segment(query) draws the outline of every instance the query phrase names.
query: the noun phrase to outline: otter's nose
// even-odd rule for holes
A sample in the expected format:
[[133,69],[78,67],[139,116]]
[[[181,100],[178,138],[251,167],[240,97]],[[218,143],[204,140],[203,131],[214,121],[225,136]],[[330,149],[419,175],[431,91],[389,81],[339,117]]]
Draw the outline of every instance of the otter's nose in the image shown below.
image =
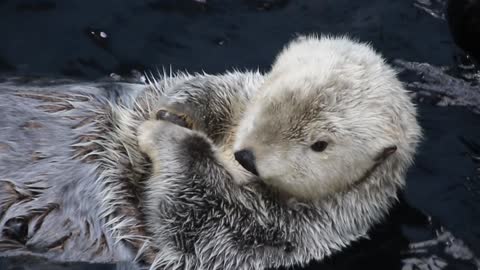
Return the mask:
[[258,176],[258,174],[255,163],[255,159],[254,155],[251,151],[247,149],[243,149],[243,150],[236,151],[234,154],[235,158],[245,169],[249,171],[253,174]]

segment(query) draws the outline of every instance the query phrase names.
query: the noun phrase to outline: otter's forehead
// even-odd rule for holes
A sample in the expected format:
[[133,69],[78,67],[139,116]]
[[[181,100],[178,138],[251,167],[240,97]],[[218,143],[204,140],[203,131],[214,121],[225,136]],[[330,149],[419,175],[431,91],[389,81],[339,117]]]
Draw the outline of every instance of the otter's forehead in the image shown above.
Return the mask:
[[329,95],[313,94],[313,92],[304,91],[301,93],[292,89],[291,91],[284,91],[266,99],[258,99],[256,109],[251,112],[252,120],[252,131],[257,133],[255,137],[272,143],[278,140],[302,141],[313,135],[312,130],[324,130],[334,134],[341,122],[336,120],[345,113],[339,110],[333,111],[333,109],[338,109],[331,106],[333,101]]
[[[390,95],[389,91],[384,91],[383,87],[377,80],[370,82],[367,80],[360,81],[355,79],[339,70],[329,70],[322,73],[312,72],[313,68],[306,70],[299,68],[288,73],[278,75],[274,73],[268,76],[260,90],[255,102],[257,106],[263,108],[262,112],[285,118],[291,118],[297,120],[304,120],[308,121],[313,120],[323,115],[334,115],[340,118],[348,117],[351,114],[360,114],[364,110],[369,110],[369,112],[373,112],[379,109],[378,105],[387,103]],[[361,117],[361,115],[355,115],[355,117]]]
[[[261,89],[262,93],[255,101],[256,108],[252,114],[253,120],[253,131],[258,133],[256,138],[262,138],[266,141],[285,140],[310,140],[321,132],[335,135],[340,137],[344,136],[353,137],[363,141],[367,137],[372,137],[372,130],[380,131],[391,125],[395,112],[391,106],[394,93],[390,93],[381,89],[381,85],[376,86],[367,82],[359,83],[347,76],[342,77],[333,72],[328,75],[323,74],[324,78],[310,78],[299,70],[298,80],[290,81],[292,77],[280,79],[276,78],[271,81],[267,80]],[[387,133],[379,132],[378,137]],[[296,71],[289,75],[297,75]]]

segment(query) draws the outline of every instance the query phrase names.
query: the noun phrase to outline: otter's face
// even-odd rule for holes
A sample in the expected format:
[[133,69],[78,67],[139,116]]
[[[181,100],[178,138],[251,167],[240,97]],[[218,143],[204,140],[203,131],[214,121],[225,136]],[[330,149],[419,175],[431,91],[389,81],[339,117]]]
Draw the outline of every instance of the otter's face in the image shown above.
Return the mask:
[[[378,146],[373,145],[376,138],[362,138],[359,134],[361,130],[355,130],[355,126],[349,126],[346,112],[330,110],[329,103],[333,101],[326,95],[300,95],[298,91],[291,90],[272,97],[258,99],[252,109],[246,113],[247,117],[240,125],[235,146],[235,156],[237,160],[244,168],[257,175],[268,184],[278,188],[297,197],[310,198],[321,197],[341,190],[364,176],[375,164],[375,155],[383,150]],[[357,119],[359,124],[362,119]]]
[[402,183],[406,169],[411,163],[421,132],[416,120],[416,109],[392,69],[384,63],[382,58],[367,46],[344,39],[325,39],[307,38],[293,42],[279,56],[241,121],[237,131],[234,147],[236,160],[245,168],[273,187],[300,198],[320,198],[348,188],[359,181],[368,180],[373,169],[385,179]]

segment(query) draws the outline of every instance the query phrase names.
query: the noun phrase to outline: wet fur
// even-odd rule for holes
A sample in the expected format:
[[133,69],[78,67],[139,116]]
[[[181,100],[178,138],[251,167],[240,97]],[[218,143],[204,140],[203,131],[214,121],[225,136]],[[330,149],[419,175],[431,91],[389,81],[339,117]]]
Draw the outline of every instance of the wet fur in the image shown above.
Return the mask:
[[[226,157],[224,146],[231,145],[239,121],[248,103],[264,79],[263,75],[253,72],[233,72],[221,76],[180,74],[150,80],[148,85],[119,83],[84,83],[76,82],[46,83],[6,81],[0,84],[0,112],[7,117],[0,118],[0,214],[0,249],[3,255],[29,253],[57,260],[114,261],[138,259],[161,269],[256,269],[306,263],[313,259],[320,259],[342,249],[352,241],[365,236],[369,228],[383,218],[403,184],[407,167],[392,160],[380,164],[365,181],[335,194],[316,201],[279,200],[276,193],[260,181],[238,186],[236,170]],[[195,121],[195,132],[163,121],[160,127],[156,122],[148,131],[156,146],[149,155],[159,159],[152,162],[140,150],[137,139],[137,128],[148,119],[152,119],[165,102],[184,108]]]
[[[53,260],[64,261],[113,262],[137,259],[141,262],[151,263],[158,252],[151,244],[151,237],[146,233],[144,215],[142,211],[144,183],[150,172],[151,163],[138,147],[136,132],[139,125],[156,113],[156,107],[162,103],[163,97],[187,89],[206,91],[190,101],[206,105],[211,96],[204,93],[230,91],[232,96],[251,91],[261,79],[260,74],[233,72],[221,76],[178,74],[160,74],[156,79],[152,76],[149,84],[105,81],[86,83],[81,81],[50,79],[4,78],[0,84],[0,111],[3,116],[0,120],[0,253],[5,256],[25,254],[46,257]],[[210,117],[221,112],[212,111]],[[180,100],[183,96],[179,94],[175,97]]]
[[[228,90],[214,89],[215,97],[197,102],[199,91],[194,87],[184,88],[168,97],[185,97],[160,106],[184,108],[193,119],[193,131],[170,122],[151,119],[140,126],[138,135],[141,148],[153,161],[153,175],[148,181],[146,194],[147,222],[157,246],[161,247],[154,264],[160,268],[177,269],[259,269],[305,263],[313,259],[319,260],[343,248],[352,241],[365,236],[369,228],[383,217],[396,198],[397,191],[404,185],[406,170],[411,164],[421,132],[416,120],[416,110],[392,69],[385,64],[382,58],[367,45],[358,43],[347,38],[330,38],[302,37],[289,44],[279,56],[270,73],[263,76],[254,93],[246,92],[233,97]],[[224,150],[229,147],[238,148],[237,140],[224,140],[232,134],[241,144],[256,142],[265,136],[270,154],[278,154],[274,147],[305,136],[288,124],[278,124],[278,118],[298,117],[300,112],[311,113],[309,103],[316,101],[315,93],[323,89],[328,92],[326,98],[338,95],[336,102],[323,101],[322,110],[318,110],[302,124],[309,125],[324,111],[342,115],[346,119],[334,118],[340,125],[332,127],[345,136],[349,134],[353,149],[344,152],[353,156],[343,158],[364,159],[367,167],[341,171],[346,179],[339,187],[319,193],[315,192],[306,197],[301,193],[285,195],[281,186],[256,180],[238,181],[236,177],[243,177]],[[309,66],[312,74],[310,85],[305,85],[304,73],[295,73],[298,63],[290,58],[322,60]],[[212,121],[208,113],[209,108],[218,109],[217,127],[224,127],[221,136],[213,136],[204,121]],[[275,141],[276,134],[269,135],[269,129],[286,128],[286,140]],[[278,161],[273,168],[268,163],[266,171],[287,167],[291,161],[287,159]],[[281,103],[273,105],[278,111],[256,114],[278,98]],[[323,80],[314,76],[325,76],[328,88],[318,88],[315,83]],[[331,60],[334,73],[328,69],[322,70],[324,61]],[[268,83],[278,83],[273,89],[264,89]],[[324,50],[327,57],[316,57],[316,52],[321,56]],[[282,91],[283,86],[296,91]],[[260,124],[250,118],[260,118]],[[224,98],[223,106],[217,103]],[[278,74],[275,69],[285,69]],[[299,79],[290,77],[299,74]]]

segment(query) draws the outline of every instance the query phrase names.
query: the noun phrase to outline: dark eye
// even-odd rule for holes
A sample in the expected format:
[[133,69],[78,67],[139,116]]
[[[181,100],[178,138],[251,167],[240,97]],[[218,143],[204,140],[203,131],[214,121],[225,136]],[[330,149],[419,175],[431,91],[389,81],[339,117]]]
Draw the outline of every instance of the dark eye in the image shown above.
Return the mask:
[[319,141],[315,142],[315,143],[311,145],[311,149],[316,152],[321,152],[325,150],[327,148],[328,144],[327,142],[323,141]]

